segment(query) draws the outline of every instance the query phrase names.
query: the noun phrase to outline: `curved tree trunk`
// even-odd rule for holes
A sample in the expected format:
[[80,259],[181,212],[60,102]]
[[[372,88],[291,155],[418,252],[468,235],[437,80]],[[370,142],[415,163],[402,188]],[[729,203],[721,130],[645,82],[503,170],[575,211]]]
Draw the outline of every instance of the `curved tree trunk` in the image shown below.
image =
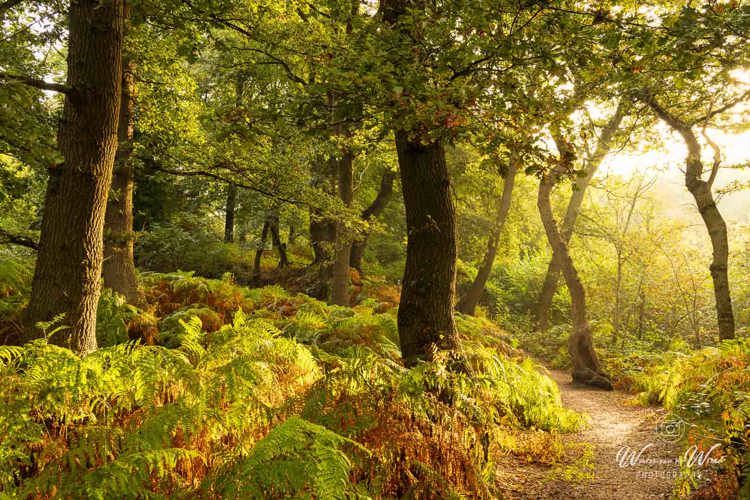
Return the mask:
[[119,145],[116,157],[111,189],[106,211],[104,235],[104,258],[102,272],[105,287],[123,295],[129,304],[137,304],[140,300],[134,258],[133,199],[135,174],[133,165],[130,160],[134,127],[134,75],[135,65],[131,61],[123,60],[122,90],[118,129],[118,137]]
[[271,233],[272,244],[276,249],[279,254],[279,261],[278,268],[281,269],[288,267],[289,263],[285,244],[281,241],[279,227],[279,218],[278,214],[274,213],[269,216],[269,229]]
[[[562,272],[571,295],[571,304],[573,324],[573,330],[569,338],[568,347],[573,367],[572,374],[574,382],[612,390],[611,382],[602,369],[594,349],[591,328],[588,322],[585,299],[585,291],[573,262],[569,254],[567,246],[556,224],[553,213],[550,198],[551,191],[557,179],[565,170],[565,166],[562,161],[553,171],[542,178],[540,184],[537,203],[542,222],[549,242],[560,261]],[[561,155],[563,159],[568,155],[561,148]]]
[[[536,328],[545,332],[549,327],[549,317],[554,295],[556,294],[561,270],[561,263],[558,255],[553,251],[541,290],[538,297],[535,315]],[[561,236],[565,244],[569,244],[578,214],[584,198],[585,191],[596,171],[596,167],[590,167],[586,176],[576,180],[576,187],[573,191],[566,210],[561,230]]]
[[408,238],[406,262],[398,316],[398,325],[402,355],[407,366],[411,366],[421,359],[431,360],[438,350],[460,351],[460,345],[453,314],[457,255],[454,208],[451,196],[450,181],[443,147],[440,142],[433,142],[426,145],[409,139],[405,131],[396,131],[396,142],[406,214]]
[[686,159],[685,183],[688,190],[692,195],[709,234],[713,252],[713,258],[710,269],[713,284],[720,340],[735,338],[735,326],[728,274],[729,247],[728,242],[727,226],[717,206],[712,193],[712,187],[720,165],[720,153],[716,144],[710,143],[714,150],[714,164],[708,181],[702,179],[704,167],[702,161],[702,150],[691,125],[683,121],[665,109],[647,92],[641,98],[658,116],[681,135],[688,149],[688,155]]
[[[594,153],[587,163],[586,175],[576,180],[566,211],[560,231],[564,243],[568,245],[572,236],[577,218],[584,199],[585,192],[602,161],[610,150],[614,136],[619,128],[625,115],[626,107],[624,103],[620,102],[613,116],[604,127],[598,140]],[[549,316],[554,296],[557,290],[561,268],[560,258],[554,252],[549,263],[545,278],[537,300],[535,319],[536,327],[541,331],[546,331],[549,327]]]
[[38,255],[26,317],[34,338],[43,334],[34,328],[37,322],[48,321],[62,313],[62,324],[70,328],[57,333],[50,341],[69,347],[77,353],[84,354],[96,349],[96,314],[101,288],[101,276],[103,253],[103,227],[114,162],[118,144],[117,130],[121,95],[123,26],[124,16],[122,0],[80,0],[71,3],[69,13],[68,64],[67,86],[72,89],[66,96],[58,138],[59,146],[64,158],[64,165],[51,169],[46,193]]
[[[335,225],[335,241],[334,260],[332,268],[331,293],[330,304],[349,306],[349,293],[350,267],[351,238],[343,221],[338,221]],[[352,168],[353,156],[351,152],[347,151],[336,161],[337,165],[338,187],[339,196],[345,206],[350,207],[353,201],[353,172]]]
[[225,223],[224,240],[225,243],[229,243],[234,241],[235,212],[236,206],[237,187],[234,183],[229,183],[227,190]]
[[504,180],[503,191],[502,195],[497,207],[497,211],[493,227],[488,238],[488,246],[482,263],[479,268],[475,279],[469,289],[459,302],[456,309],[463,314],[474,315],[476,307],[484,291],[486,283],[492,270],[501,233],[510,208],[515,177],[517,170],[516,158],[512,158]]
[[[395,172],[388,169],[383,173],[379,190],[373,202],[362,212],[361,217],[364,221],[369,221],[379,216],[387,205],[392,195],[393,189],[393,184],[396,176]],[[350,262],[351,267],[362,273],[362,261],[368,238],[368,234],[362,234],[360,238],[353,242],[351,251]]]
[[266,243],[270,225],[268,219],[266,219],[262,228],[261,239],[256,251],[254,259],[253,276],[254,281],[259,282],[261,278],[261,262]]

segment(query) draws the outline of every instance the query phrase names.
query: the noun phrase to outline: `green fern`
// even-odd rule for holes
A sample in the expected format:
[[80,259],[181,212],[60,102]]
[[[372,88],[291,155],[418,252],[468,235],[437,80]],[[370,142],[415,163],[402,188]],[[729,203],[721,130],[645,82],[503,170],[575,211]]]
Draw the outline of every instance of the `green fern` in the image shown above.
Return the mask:
[[362,446],[325,428],[297,417],[291,417],[287,421],[271,430],[265,438],[258,442],[248,456],[239,460],[215,481],[213,486],[223,497],[244,498],[283,497],[341,499],[362,497],[349,479],[352,463],[343,449],[348,448],[361,453],[366,451]]

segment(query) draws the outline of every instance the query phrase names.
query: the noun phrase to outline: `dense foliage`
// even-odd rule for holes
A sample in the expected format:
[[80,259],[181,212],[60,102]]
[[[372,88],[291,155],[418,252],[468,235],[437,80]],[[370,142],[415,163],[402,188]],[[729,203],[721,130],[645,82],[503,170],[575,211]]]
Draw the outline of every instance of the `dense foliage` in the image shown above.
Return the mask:
[[677,497],[750,497],[750,346],[750,204],[747,197],[750,3],[732,0],[631,2],[359,0],[0,0],[0,374],[0,496],[35,498],[63,497],[416,498],[498,497],[507,492],[497,462],[511,459],[541,467],[549,477],[580,482],[591,476],[592,451],[564,435],[584,429],[587,419],[566,407],[548,368],[564,370],[582,385],[629,393],[634,405],[662,407],[675,446],[716,454],[708,469],[683,460],[674,486]]
[[471,361],[471,374],[453,374],[437,361],[408,371],[399,365],[394,310],[373,311],[378,302],[371,298],[354,308],[332,307],[303,295],[290,295],[278,287],[246,290],[227,281],[207,280],[186,274],[144,275],[148,305],[141,311],[108,294],[100,305],[100,349],[84,358],[40,340],[21,347],[3,347],[1,376],[4,387],[2,411],[2,491],[15,495],[52,494],[106,498],[163,495],[295,496],[310,495],[332,497],[424,494],[440,496],[492,491],[491,462],[495,453],[534,453],[499,437],[531,427],[566,432],[579,427],[581,418],[562,407],[556,385],[507,345],[501,332],[486,320],[463,317],[460,324]]

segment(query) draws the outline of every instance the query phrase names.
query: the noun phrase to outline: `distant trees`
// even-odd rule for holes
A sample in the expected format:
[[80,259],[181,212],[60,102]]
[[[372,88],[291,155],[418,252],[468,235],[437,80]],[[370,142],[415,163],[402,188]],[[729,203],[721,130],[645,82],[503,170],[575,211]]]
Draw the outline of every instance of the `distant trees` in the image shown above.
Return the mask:
[[[376,195],[370,204],[362,211],[360,216],[363,221],[370,222],[377,218],[383,211],[389,202],[393,192],[393,185],[396,177],[396,173],[387,167],[382,176],[381,181]],[[361,273],[363,271],[362,266],[362,260],[369,234],[365,233],[358,236],[352,244],[350,259],[350,266]]]
[[[713,253],[710,271],[713,283],[720,340],[735,337],[734,315],[728,274],[729,256],[727,227],[713,194],[713,188],[722,160],[720,148],[711,140],[708,128],[716,123],[716,118],[739,103],[750,99],[750,86],[734,79],[730,73],[739,69],[746,70],[750,61],[746,37],[736,35],[750,30],[746,5],[731,3],[716,9],[710,4],[673,10],[664,15],[663,24],[666,29],[651,34],[652,47],[641,47],[618,65],[624,73],[629,73],[631,94],[681,137],[687,149],[685,164],[685,185],[693,198],[709,235]],[[704,145],[713,150],[713,163],[709,169],[704,165],[703,150]],[[636,30],[635,36],[645,36],[641,30]],[[698,130],[702,131],[704,142],[699,139]]]
[[487,241],[487,248],[475,278],[468,289],[459,301],[456,307],[458,311],[464,314],[473,315],[481,297],[493,266],[497,252],[500,236],[510,209],[515,178],[520,166],[518,152],[512,152],[504,175],[502,195],[497,202],[496,213]]
[[131,156],[133,145],[135,101],[135,63],[124,57],[123,67],[121,103],[118,121],[118,147],[112,181],[111,191],[108,199],[105,218],[104,239],[104,258],[102,272],[105,287],[123,295],[130,304],[138,303],[139,296],[134,257],[134,243],[135,237],[134,228],[133,199],[135,179],[135,169]]
[[225,209],[225,219],[224,238],[224,242],[229,243],[234,242],[235,221],[235,217],[237,193],[237,186],[232,183],[227,183],[227,191]]
[[[402,355],[407,365],[434,358],[438,351],[461,357],[453,309],[472,315],[500,269],[494,263],[504,250],[500,237],[507,220],[512,219],[511,200],[521,169],[542,179],[536,199],[552,254],[533,311],[539,329],[546,329],[561,272],[571,295],[573,327],[570,344],[576,380],[607,386],[593,347],[585,283],[572,237],[588,185],[619,136],[625,116],[640,105],[680,134],[688,148],[686,180],[710,235],[713,252],[712,268],[720,338],[732,338],[735,329],[729,281],[727,229],[712,190],[722,156],[705,132],[714,117],[749,95],[733,93],[727,71],[747,60],[735,34],[748,23],[736,5],[725,9],[661,6],[658,16],[670,30],[656,29],[637,8],[629,5],[613,13],[544,4],[482,1],[433,3],[421,0],[381,0],[376,9],[357,1],[297,4],[230,2],[146,2],[136,17],[142,28],[127,34],[133,45],[122,62],[124,3],[81,1],[70,5],[68,82],[63,84],[2,70],[2,86],[23,85],[66,95],[58,142],[65,162],[50,169],[33,290],[27,313],[29,326],[64,313],[62,341],[82,353],[96,348],[93,328],[100,283],[138,302],[134,257],[134,215],[156,225],[183,211],[190,219],[185,234],[206,214],[220,249],[238,251],[252,228],[256,245],[251,281],[260,282],[261,259],[269,237],[280,254],[280,268],[289,262],[281,234],[293,219],[295,232],[309,222],[309,251],[321,285],[316,295],[335,304],[350,305],[350,268],[362,271],[365,246],[400,180],[405,221],[389,244],[399,252],[407,245],[398,319]],[[479,216],[488,234],[473,235],[466,263],[478,271],[458,302],[455,289],[459,238],[455,203],[461,203],[445,151],[475,147],[490,166],[491,214]],[[613,321],[616,336],[622,324],[626,261],[618,248]],[[580,171],[560,222],[555,221],[553,190],[576,167]],[[34,248],[37,244],[32,233],[1,228],[0,240]],[[572,115],[589,105],[606,107],[619,98],[618,110],[604,119]],[[149,177],[137,194],[144,213],[133,214],[135,165],[147,167]],[[544,252],[547,244],[536,242],[518,250],[519,259]],[[639,295],[642,332],[649,316],[647,291]],[[24,162],[15,133],[0,136]],[[376,148],[387,150],[384,161],[367,163]],[[702,155],[706,146],[716,152],[710,169]],[[551,131],[556,135],[558,155],[547,151]],[[8,2],[3,15],[18,12],[17,2]],[[501,194],[497,163],[504,162]],[[572,132],[561,129],[570,124],[583,125]],[[688,87],[684,100],[669,104]]]
[[[625,299],[624,294],[626,271],[632,260],[637,261],[640,253],[645,251],[651,241],[644,241],[646,236],[652,236],[646,231],[635,232],[639,226],[649,226],[650,220],[638,220],[649,212],[640,210],[640,205],[648,200],[649,193],[655,182],[655,176],[648,179],[635,172],[627,185],[601,186],[606,193],[585,217],[585,229],[581,236],[587,238],[596,238],[610,245],[614,254],[614,283],[613,300],[608,300],[610,304],[612,332],[611,337],[612,345],[619,339],[624,320]],[[639,314],[645,314],[645,299],[642,282],[647,271],[641,269],[638,296],[633,298],[641,303]],[[642,331],[642,325],[638,328]]]

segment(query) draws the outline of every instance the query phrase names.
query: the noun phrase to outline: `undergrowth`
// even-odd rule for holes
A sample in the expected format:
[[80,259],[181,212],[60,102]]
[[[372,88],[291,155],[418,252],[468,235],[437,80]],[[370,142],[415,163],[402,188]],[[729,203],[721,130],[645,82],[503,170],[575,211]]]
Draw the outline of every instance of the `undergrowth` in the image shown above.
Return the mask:
[[[139,310],[112,293],[102,295],[97,334],[101,349],[83,358],[39,340],[22,347],[0,347],[0,444],[0,493],[18,497],[85,496],[94,498],[175,497],[290,497],[339,498],[412,496],[418,498],[493,497],[495,459],[508,452],[549,466],[560,465],[562,455],[549,453],[557,432],[575,431],[582,418],[562,407],[557,386],[511,346],[506,335],[488,320],[459,316],[457,320],[464,342],[469,367],[466,373],[452,372],[441,359],[406,370],[400,362],[395,308],[381,296],[364,296],[355,308],[337,307],[276,287],[249,289],[236,286],[229,275],[220,281],[198,278],[189,273],[143,274],[146,304]],[[536,445],[509,436],[529,432],[547,436]],[[368,289],[389,294],[384,284],[376,284]]]
[[648,386],[641,395],[643,400],[662,403],[671,412],[669,430],[676,434],[690,455],[695,449],[695,457],[702,453],[706,460],[683,460],[677,487],[678,495],[696,498],[750,498],[750,339],[741,339],[723,342],[717,347],[708,347],[689,354],[668,355],[662,365],[650,371]]

